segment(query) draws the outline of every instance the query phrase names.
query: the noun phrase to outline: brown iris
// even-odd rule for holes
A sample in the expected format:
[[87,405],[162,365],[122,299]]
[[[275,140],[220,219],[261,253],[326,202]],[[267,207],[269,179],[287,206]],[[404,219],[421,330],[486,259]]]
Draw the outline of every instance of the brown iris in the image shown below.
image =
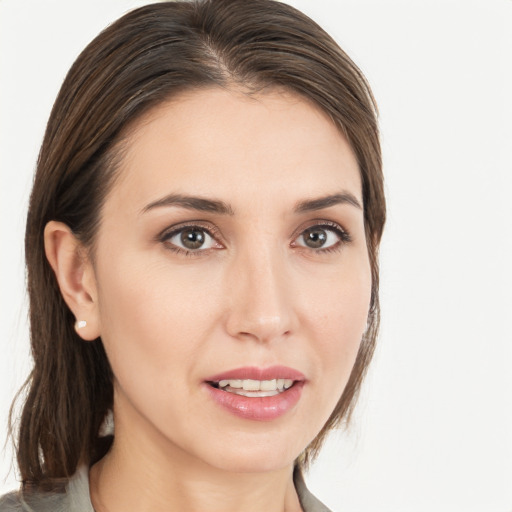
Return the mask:
[[205,232],[196,228],[189,228],[183,230],[180,236],[180,240],[184,247],[191,250],[200,248],[204,244],[205,240]]
[[311,248],[320,248],[326,243],[327,239],[327,234],[325,230],[318,227],[307,228],[303,233],[303,237],[305,245]]

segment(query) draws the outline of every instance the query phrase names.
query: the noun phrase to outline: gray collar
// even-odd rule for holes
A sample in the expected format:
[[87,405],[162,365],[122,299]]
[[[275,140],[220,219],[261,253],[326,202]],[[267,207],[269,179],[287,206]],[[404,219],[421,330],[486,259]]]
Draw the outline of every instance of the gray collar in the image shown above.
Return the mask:
[[[95,512],[90,499],[89,478],[89,468],[84,465],[79,468],[75,474],[69,481],[66,487],[66,492],[60,493],[12,493],[0,498],[1,512]],[[294,472],[294,482],[303,512],[332,512],[326,506],[310,493],[306,486],[302,473],[297,467]]]

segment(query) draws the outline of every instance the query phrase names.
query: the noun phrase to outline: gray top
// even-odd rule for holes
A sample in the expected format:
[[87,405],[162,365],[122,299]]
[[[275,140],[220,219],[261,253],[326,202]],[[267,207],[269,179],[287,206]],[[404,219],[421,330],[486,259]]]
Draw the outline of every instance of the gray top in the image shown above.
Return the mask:
[[[69,481],[65,493],[34,493],[30,494],[19,492],[13,492],[0,497],[0,512],[94,512],[90,499],[88,469],[83,465]],[[294,482],[301,505],[304,512],[332,512],[309,492],[300,471],[296,470],[294,474]]]

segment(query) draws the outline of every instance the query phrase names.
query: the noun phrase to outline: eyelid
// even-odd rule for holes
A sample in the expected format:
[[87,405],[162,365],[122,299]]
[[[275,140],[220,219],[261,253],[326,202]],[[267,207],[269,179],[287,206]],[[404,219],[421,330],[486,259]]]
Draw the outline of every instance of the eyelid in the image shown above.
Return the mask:
[[346,241],[351,241],[352,239],[349,231],[338,222],[333,221],[325,219],[313,219],[304,223],[297,228],[292,235],[291,238],[294,239],[301,235],[304,231],[313,227],[324,227],[331,228],[336,231],[340,233],[345,238],[350,240]]
[[[348,230],[339,223],[334,221],[323,219],[313,219],[301,225],[292,236],[291,247],[296,247],[318,253],[333,251],[348,243],[352,242],[352,238]],[[214,248],[191,250],[169,243],[170,239],[181,231],[187,228],[195,227],[205,231],[218,244],[225,248],[225,243],[219,229],[207,221],[196,220],[179,223],[166,228],[157,235],[156,240],[159,242],[168,244],[168,248],[178,253],[183,253],[187,255],[199,255],[207,253]],[[317,227],[334,231],[340,239],[338,243],[328,247],[315,249],[296,244],[296,240],[308,229],[314,228]]]
[[[194,227],[204,231],[218,244],[224,247],[224,243],[219,229],[215,226],[206,221],[186,221],[166,228],[156,236],[157,241],[164,243],[168,242],[174,236],[185,229]],[[177,252],[181,252],[189,254],[194,254],[205,253],[211,250],[211,248],[205,249],[189,250],[172,244],[168,246]]]
[[[299,247],[302,249],[310,250],[314,252],[328,252],[353,241],[352,237],[347,229],[337,222],[324,219],[313,219],[302,225],[296,230],[292,236],[292,240],[291,245],[294,247]],[[317,227],[334,231],[340,238],[339,242],[329,247],[315,249],[300,245],[294,245],[296,240],[308,229],[314,228]]]

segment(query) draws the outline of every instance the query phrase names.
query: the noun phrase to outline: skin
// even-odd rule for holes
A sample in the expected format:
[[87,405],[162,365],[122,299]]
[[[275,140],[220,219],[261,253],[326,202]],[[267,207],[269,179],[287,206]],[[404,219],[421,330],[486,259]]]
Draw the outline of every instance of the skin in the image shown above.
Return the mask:
[[[92,263],[65,225],[51,221],[45,231],[47,254],[57,276],[64,298],[77,318],[88,322],[79,332],[85,341],[101,336],[115,376],[114,389],[115,442],[110,452],[91,469],[91,498],[97,512],[186,510],[191,511],[288,511],[301,510],[292,481],[293,462],[318,433],[334,409],[349,377],[365,327],[372,288],[362,208],[345,200],[316,210],[296,211],[299,203],[337,194],[349,195],[362,206],[360,172],[349,144],[330,119],[314,105],[295,95],[277,90],[253,96],[235,90],[207,89],[184,94],[155,108],[132,128],[124,140],[125,151],[119,176],[104,205]],[[278,364],[293,367],[307,378],[298,404],[272,422],[239,418],[216,404],[205,390],[205,378],[241,366],[266,367]],[[230,213],[208,212],[177,205],[154,204],[171,193],[217,200],[229,205]],[[208,243],[190,254],[174,251],[181,238],[174,230],[183,223],[199,225]],[[324,248],[307,247],[304,229],[320,225],[328,237]],[[349,234],[351,240],[342,240],[333,225]]]

